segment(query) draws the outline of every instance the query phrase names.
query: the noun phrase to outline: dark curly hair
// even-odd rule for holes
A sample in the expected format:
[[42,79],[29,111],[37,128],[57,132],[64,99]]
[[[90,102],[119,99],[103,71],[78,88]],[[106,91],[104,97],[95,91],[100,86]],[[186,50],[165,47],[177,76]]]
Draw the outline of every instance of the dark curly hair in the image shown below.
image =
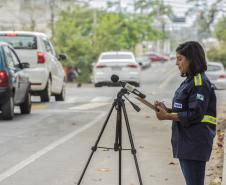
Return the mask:
[[193,41],[189,41],[184,43],[183,43],[179,45],[176,49],[176,52],[181,55],[185,56],[188,61],[190,62],[189,67],[189,71],[187,75],[186,73],[186,76],[190,75],[194,76],[207,70],[207,64],[204,50],[202,46],[201,46],[199,42]]

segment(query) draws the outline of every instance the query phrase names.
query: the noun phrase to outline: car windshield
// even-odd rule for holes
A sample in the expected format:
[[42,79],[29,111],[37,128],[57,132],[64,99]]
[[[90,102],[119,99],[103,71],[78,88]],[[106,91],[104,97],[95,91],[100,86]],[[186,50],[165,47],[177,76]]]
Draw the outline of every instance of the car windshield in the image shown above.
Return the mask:
[[208,65],[208,69],[206,70],[211,71],[220,71],[222,69],[221,66],[215,65]]
[[11,45],[16,49],[37,49],[37,41],[35,36],[19,35],[10,35],[4,34],[6,35],[0,35],[0,41],[6,42],[10,44]]
[[133,55],[125,54],[106,54],[104,55],[100,58],[106,60],[119,59],[133,59],[132,56]]

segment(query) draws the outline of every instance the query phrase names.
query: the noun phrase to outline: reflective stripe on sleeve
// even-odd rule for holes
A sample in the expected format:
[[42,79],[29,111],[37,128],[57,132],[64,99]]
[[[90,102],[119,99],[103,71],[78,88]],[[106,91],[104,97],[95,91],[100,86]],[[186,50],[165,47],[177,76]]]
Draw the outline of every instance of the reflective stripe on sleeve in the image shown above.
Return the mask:
[[195,86],[202,86],[202,78],[200,72],[198,75],[194,76],[194,80]]
[[201,122],[207,122],[208,123],[217,125],[216,117],[215,117],[208,115],[204,115],[204,116]]

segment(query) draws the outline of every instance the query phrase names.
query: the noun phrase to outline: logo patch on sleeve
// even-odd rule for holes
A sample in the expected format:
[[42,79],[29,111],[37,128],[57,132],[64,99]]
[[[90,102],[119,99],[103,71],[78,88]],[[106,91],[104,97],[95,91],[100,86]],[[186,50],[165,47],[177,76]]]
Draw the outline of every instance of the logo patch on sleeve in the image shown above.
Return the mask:
[[198,92],[196,98],[198,100],[204,101],[204,96],[202,94],[198,94]]
[[182,105],[183,104],[179,103],[174,102],[174,107],[177,108],[182,109]]

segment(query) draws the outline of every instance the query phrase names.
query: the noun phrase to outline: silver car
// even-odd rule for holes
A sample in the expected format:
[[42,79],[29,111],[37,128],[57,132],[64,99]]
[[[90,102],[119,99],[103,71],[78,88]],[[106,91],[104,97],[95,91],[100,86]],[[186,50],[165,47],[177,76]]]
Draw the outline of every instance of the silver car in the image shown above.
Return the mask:
[[212,62],[208,62],[208,66],[206,74],[209,79],[216,89],[226,89],[226,73],[224,67],[222,63]]

